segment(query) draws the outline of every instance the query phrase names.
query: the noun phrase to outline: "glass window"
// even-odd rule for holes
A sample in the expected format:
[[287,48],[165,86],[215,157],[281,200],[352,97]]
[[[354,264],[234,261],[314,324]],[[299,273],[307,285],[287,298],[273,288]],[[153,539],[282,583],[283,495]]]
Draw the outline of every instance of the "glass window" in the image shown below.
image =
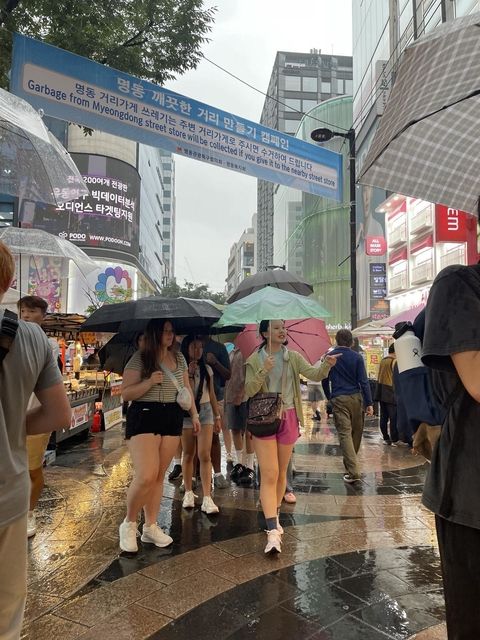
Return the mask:
[[285,98],[283,102],[286,106],[285,111],[300,111],[301,109],[301,101],[302,100],[298,99]]
[[456,0],[456,15],[457,17],[465,15],[471,12],[475,8],[477,4],[477,0]]
[[303,77],[303,91],[308,92],[315,92],[315,94],[318,90],[318,81],[317,77]]
[[293,76],[287,75],[285,77],[285,90],[292,91],[301,91],[301,78],[297,76]]
[[353,93],[353,80],[346,79],[345,81],[344,79],[344,85],[345,89],[344,90],[345,94],[350,95],[354,94]]
[[285,131],[286,133],[295,134],[300,121],[294,120],[285,120]]
[[308,100],[303,100],[303,112],[307,112],[308,111],[316,106],[317,106],[318,102],[317,100],[313,100],[307,99]]
[[321,84],[321,93],[331,93],[331,81],[322,81]]

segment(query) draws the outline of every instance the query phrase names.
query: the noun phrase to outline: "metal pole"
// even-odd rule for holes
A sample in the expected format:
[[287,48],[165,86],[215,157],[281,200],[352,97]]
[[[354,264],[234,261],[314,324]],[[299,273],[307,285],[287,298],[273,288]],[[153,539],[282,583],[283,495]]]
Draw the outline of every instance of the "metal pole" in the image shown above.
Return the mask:
[[349,149],[350,192],[350,273],[351,295],[351,324],[352,330],[356,328],[358,320],[357,303],[357,274],[356,251],[356,177],[355,155],[356,153],[355,136],[355,132],[353,128],[348,131]]

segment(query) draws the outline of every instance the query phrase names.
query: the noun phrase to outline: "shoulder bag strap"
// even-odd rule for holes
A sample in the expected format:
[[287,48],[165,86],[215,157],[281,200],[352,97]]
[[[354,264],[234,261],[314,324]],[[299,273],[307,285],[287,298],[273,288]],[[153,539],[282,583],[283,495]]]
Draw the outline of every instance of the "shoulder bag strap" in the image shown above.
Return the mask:
[[6,310],[0,324],[0,365],[8,353],[16,336],[18,328],[18,320],[16,315],[8,310]]
[[166,367],[161,363],[160,362],[160,367],[162,370],[170,379],[174,384],[178,392],[181,388],[175,375],[173,374],[171,370]]

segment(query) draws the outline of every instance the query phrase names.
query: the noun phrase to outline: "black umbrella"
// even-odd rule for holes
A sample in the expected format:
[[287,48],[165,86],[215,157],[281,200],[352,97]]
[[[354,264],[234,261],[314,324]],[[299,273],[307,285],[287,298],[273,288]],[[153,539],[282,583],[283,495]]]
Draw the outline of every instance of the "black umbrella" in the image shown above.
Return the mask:
[[128,361],[137,349],[137,341],[142,332],[126,332],[117,334],[112,338],[99,350],[98,354],[100,361],[101,368],[105,371],[113,372],[122,375]]
[[232,303],[267,286],[271,286],[293,293],[300,295],[309,296],[313,291],[313,287],[285,269],[280,268],[259,272],[252,276],[249,276],[242,281],[227,302]]
[[167,319],[171,321],[177,333],[185,333],[202,330],[210,326],[220,318],[221,312],[214,304],[206,300],[183,298],[164,298],[155,295],[129,302],[106,305],[95,311],[85,322],[82,327],[82,331],[103,332],[142,332],[150,319]]

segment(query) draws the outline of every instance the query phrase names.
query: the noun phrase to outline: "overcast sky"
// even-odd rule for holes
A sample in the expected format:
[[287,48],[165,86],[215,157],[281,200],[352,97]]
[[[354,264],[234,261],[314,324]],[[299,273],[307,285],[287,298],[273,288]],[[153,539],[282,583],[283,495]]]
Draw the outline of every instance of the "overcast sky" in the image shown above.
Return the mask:
[[[351,55],[351,0],[298,0],[294,3],[283,0],[214,0],[204,5],[218,7],[210,42],[202,49],[205,56],[261,90],[266,92],[276,53],[280,50],[306,52],[315,47],[326,54]],[[175,274],[180,285],[184,280],[208,284],[213,291],[224,290],[230,247],[250,224],[252,216],[256,211],[256,179],[176,155],[176,257]],[[204,60],[197,68],[165,86],[189,97],[254,121],[259,121],[265,97],[247,87]]]

